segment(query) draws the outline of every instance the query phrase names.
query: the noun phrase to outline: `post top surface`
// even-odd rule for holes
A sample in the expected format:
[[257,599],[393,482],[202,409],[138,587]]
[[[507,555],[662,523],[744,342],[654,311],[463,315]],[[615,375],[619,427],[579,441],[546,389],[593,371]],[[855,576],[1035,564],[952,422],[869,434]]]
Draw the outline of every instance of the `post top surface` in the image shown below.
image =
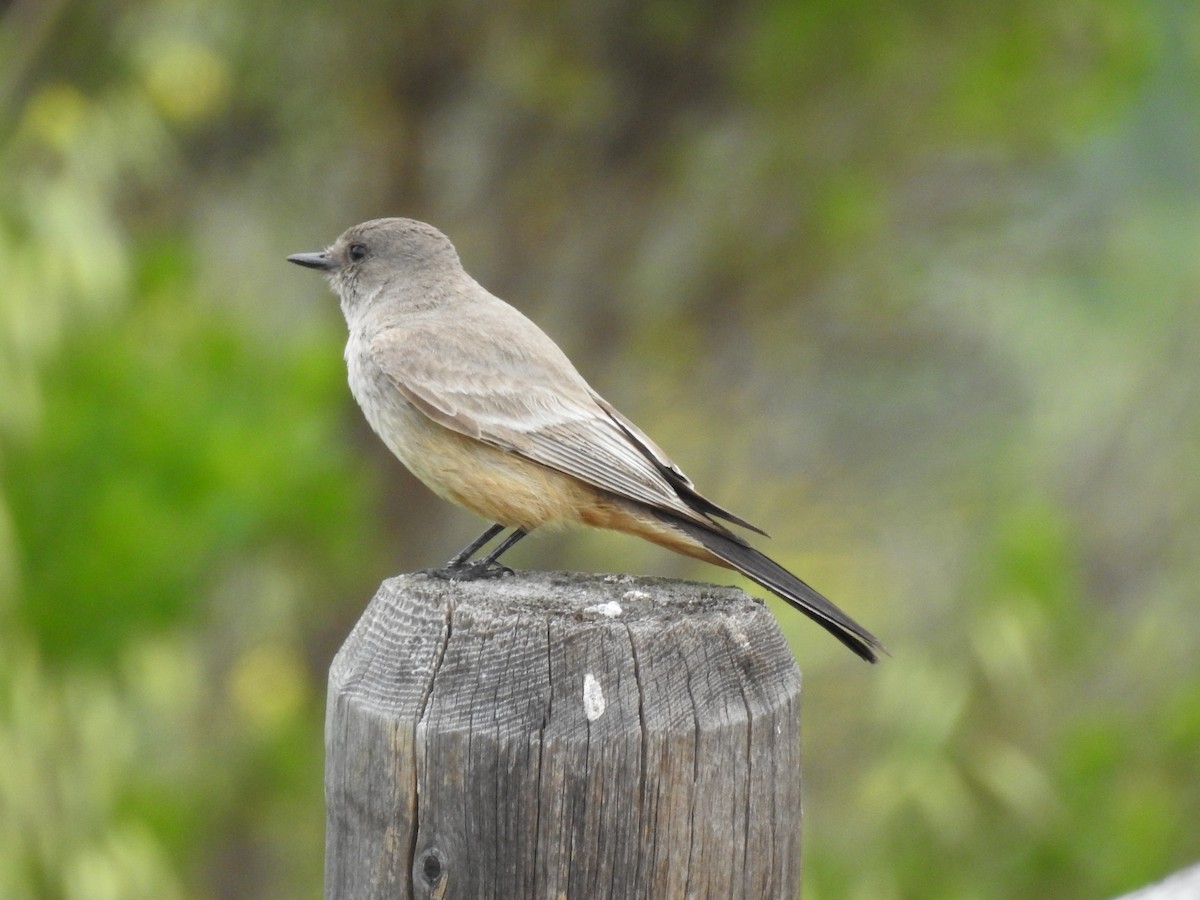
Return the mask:
[[666,616],[763,613],[766,609],[762,601],[737,588],[667,578],[609,574],[592,574],[557,571],[522,571],[506,577],[476,581],[450,582],[420,574],[404,574],[385,579],[379,593],[404,594],[446,604],[457,610],[478,609],[499,617],[510,615],[540,615],[550,618],[565,616],[585,620],[606,618],[627,623]]

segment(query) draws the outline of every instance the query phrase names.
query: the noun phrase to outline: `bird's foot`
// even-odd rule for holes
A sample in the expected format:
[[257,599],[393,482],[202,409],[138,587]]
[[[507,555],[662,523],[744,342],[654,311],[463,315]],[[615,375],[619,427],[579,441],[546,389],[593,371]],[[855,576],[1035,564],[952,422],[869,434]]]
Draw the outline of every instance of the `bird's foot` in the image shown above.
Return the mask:
[[497,562],[485,560],[453,565],[448,564],[439,568],[419,570],[418,574],[423,574],[429,577],[456,582],[483,580],[510,576],[515,573],[512,569]]

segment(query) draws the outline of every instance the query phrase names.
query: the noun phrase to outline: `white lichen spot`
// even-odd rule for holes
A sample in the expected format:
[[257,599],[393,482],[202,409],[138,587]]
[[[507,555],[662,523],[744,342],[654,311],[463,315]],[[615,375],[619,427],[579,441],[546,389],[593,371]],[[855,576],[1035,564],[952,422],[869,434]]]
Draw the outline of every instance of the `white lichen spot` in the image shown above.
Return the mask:
[[729,636],[736,642],[738,649],[744,652],[748,652],[751,648],[750,640],[745,631],[736,624],[731,623],[728,629]]
[[604,603],[591,606],[585,608],[583,612],[612,617],[617,617],[621,615],[622,611],[620,604],[615,601],[609,601]]
[[626,592],[621,598],[627,602],[649,601],[653,599],[652,595],[643,591],[634,589]]
[[593,674],[589,673],[584,675],[583,694],[583,699],[585,715],[589,722],[598,720],[604,713],[606,704],[601,686]]

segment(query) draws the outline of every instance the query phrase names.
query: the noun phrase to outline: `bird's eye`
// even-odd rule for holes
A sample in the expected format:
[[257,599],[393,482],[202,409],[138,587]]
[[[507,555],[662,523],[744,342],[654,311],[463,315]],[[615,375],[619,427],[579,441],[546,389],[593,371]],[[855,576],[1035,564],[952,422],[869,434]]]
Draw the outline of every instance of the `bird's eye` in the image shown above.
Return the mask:
[[349,258],[354,262],[362,261],[368,254],[366,246],[360,243],[354,243],[349,248]]

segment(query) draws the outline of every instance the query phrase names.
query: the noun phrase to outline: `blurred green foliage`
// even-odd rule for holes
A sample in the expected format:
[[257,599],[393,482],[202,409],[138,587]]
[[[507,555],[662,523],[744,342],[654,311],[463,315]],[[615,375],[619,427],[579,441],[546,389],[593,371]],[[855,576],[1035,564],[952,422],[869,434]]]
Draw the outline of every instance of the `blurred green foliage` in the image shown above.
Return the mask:
[[[18,0],[0,10],[0,897],[77,899],[319,896],[322,848],[321,729],[324,673],[334,650],[381,577],[441,560],[479,527],[417,486],[366,431],[343,383],[341,316],[319,284],[282,263],[287,252],[319,248],[352,222],[390,213],[429,219],[453,237],[472,273],[545,325],[599,389],[664,444],[706,491],[775,534],[768,548],[883,636],[894,657],[869,670],[812,627],[778,610],[805,672],[806,896],[813,898],[1112,896],[1192,861],[1200,852],[1200,675],[1194,653],[1200,568],[1200,59],[1200,12],[1185,2],[962,5],[846,3],[404,3],[71,2]],[[513,552],[519,565],[723,576],[613,536],[546,536]]]

